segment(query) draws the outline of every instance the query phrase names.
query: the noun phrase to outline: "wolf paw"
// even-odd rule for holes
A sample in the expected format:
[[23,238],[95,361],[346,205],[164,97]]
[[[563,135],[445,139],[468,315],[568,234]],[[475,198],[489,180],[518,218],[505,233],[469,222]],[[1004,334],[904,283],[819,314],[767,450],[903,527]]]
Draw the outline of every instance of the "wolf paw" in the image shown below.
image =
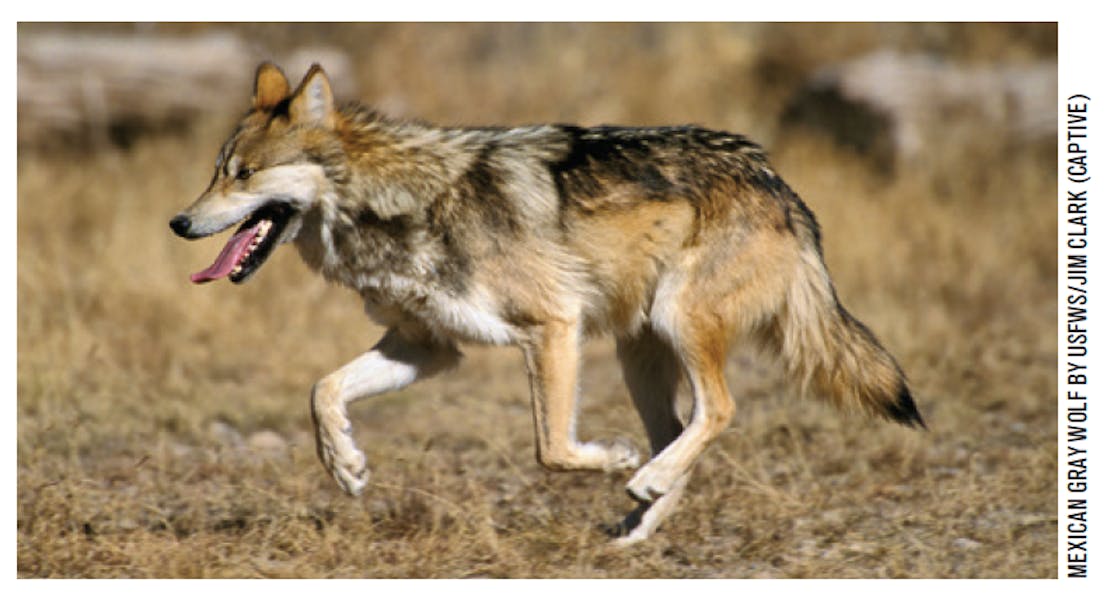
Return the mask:
[[619,547],[623,547],[643,540],[647,535],[643,529],[643,522],[644,514],[651,506],[646,503],[638,503],[637,508],[630,512],[621,521],[599,526],[604,533],[611,538],[610,544]]
[[622,438],[618,438],[606,444],[612,461],[609,470],[616,471],[635,468],[639,466],[641,462],[640,454],[636,447],[630,442]]
[[367,467],[364,454],[356,448],[349,437],[341,437],[337,440],[329,437],[326,432],[320,432],[318,436],[318,451],[320,459],[328,471],[333,477],[344,492],[352,496],[358,496],[366,486],[369,480],[370,473]]
[[359,496],[369,482],[370,472],[366,466],[364,457],[360,452],[356,452],[348,461],[329,467],[330,472],[343,491],[350,496]]
[[675,480],[670,486],[667,492],[650,503],[641,501],[610,534],[613,538],[611,545],[618,548],[629,546],[647,539],[676,508],[685,488],[689,478],[689,473],[685,473]]
[[636,501],[644,503],[652,503],[663,496],[672,489],[677,478],[671,478],[668,472],[650,464],[640,469],[626,485],[626,491]]
[[611,547],[617,549],[623,549],[644,541],[645,541],[651,533],[640,529],[636,529],[626,534],[613,537],[607,544]]
[[640,455],[636,447],[630,442],[622,438],[618,438],[613,440],[588,442],[582,445],[585,452],[596,459],[597,468],[607,472],[619,471],[637,467],[640,463]]

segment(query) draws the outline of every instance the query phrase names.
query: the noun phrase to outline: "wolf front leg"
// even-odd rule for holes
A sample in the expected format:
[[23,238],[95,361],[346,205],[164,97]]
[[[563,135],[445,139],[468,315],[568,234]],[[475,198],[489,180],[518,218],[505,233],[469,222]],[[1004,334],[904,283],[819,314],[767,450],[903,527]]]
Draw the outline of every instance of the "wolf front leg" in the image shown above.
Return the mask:
[[621,441],[609,443],[595,442],[578,443],[576,434],[577,394],[577,374],[579,355],[579,325],[570,321],[552,321],[536,327],[531,339],[523,346],[530,379],[533,406],[537,459],[542,466],[554,470],[592,470],[611,471],[636,467],[639,463],[639,454],[631,444]]
[[316,383],[312,390],[311,411],[316,433],[317,450],[319,458],[344,491],[353,496],[359,495],[370,479],[364,456],[353,440],[351,426],[347,413],[347,405],[355,400],[402,388],[418,380],[454,366],[462,356],[453,345],[405,335],[396,329],[390,329],[372,349]]

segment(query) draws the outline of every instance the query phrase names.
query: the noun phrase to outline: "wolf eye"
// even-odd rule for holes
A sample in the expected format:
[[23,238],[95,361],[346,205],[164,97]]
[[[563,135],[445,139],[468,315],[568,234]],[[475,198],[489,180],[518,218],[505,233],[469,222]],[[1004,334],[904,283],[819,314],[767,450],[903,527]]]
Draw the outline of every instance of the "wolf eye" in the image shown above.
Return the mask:
[[250,178],[254,174],[256,170],[248,167],[244,167],[237,172],[236,177],[239,180],[245,180]]

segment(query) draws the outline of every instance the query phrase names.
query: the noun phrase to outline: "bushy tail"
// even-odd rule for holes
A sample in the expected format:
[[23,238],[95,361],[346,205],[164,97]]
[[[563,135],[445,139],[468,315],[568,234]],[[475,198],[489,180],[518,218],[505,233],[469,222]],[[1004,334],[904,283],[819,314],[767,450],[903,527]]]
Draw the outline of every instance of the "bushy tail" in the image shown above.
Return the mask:
[[846,409],[857,409],[869,415],[882,417],[912,427],[925,427],[899,365],[866,327],[847,312],[838,300],[817,246],[806,246],[802,253],[797,275],[789,285],[783,307],[772,322],[765,341],[780,353],[792,375],[809,391]]

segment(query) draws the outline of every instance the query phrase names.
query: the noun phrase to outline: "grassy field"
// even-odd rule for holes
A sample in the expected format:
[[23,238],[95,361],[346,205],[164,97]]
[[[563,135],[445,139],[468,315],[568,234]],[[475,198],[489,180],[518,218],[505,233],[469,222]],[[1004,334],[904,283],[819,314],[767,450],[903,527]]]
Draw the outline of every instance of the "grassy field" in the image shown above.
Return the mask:
[[[632,505],[622,488],[629,475],[554,474],[535,464],[524,364],[516,349],[470,348],[457,372],[351,407],[355,433],[375,473],[362,498],[348,498],[332,483],[315,457],[307,406],[310,384],[370,346],[381,331],[363,317],[358,297],[309,273],[291,249],[280,250],[249,284],[193,286],[186,277],[213,259],[225,237],[189,243],[172,236],[165,223],[205,187],[218,146],[242,107],[220,107],[188,132],[144,137],[128,149],[52,152],[21,148],[18,160],[18,363],[17,570],[20,577],[1015,577],[1056,577],[1056,371],[1055,156],[1052,146],[1007,139],[974,127],[936,128],[930,152],[885,177],[821,137],[779,133],[774,120],[800,77],[824,63],[890,44],[970,63],[1054,58],[1055,27],[1032,25],[476,25],[240,26],[238,31],[274,51],[307,41],[339,44],[355,57],[364,99],[440,123],[694,123],[748,133],[767,144],[778,169],[816,213],[824,229],[826,258],[843,301],[882,338],[907,372],[931,431],[919,432],[840,415],[824,405],[793,398],[774,364],[740,347],[731,359],[730,382],[739,407],[732,425],[701,459],[682,507],[649,542],[627,550],[612,550],[598,525],[618,520]],[[590,343],[583,366],[583,438],[630,435],[646,446],[607,340]],[[158,30],[186,34],[203,26],[174,24]]]

